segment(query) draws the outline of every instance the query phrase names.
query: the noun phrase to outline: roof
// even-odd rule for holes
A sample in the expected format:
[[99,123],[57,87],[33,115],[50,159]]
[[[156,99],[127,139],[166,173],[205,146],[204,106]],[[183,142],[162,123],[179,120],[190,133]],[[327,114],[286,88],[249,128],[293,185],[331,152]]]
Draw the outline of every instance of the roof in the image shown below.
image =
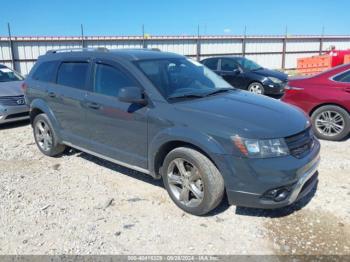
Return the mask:
[[0,68],[8,68],[4,65],[0,64]]
[[173,53],[166,52],[162,52],[157,50],[147,49],[104,49],[100,49],[74,49],[58,50],[48,51],[44,57],[53,57],[51,56],[58,57],[56,56],[63,57],[70,57],[76,55],[90,56],[109,57],[117,57],[125,59],[130,61],[141,60],[155,59],[174,58],[182,58],[183,56]]

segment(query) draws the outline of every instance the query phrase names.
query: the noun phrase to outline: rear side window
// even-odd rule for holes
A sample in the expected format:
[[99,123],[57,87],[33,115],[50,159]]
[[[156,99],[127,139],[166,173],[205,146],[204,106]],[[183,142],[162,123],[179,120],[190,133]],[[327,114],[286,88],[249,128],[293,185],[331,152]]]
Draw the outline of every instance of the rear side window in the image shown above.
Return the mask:
[[46,61],[48,62],[44,62],[39,65],[33,74],[32,78],[35,80],[46,82],[53,82],[55,78],[56,67],[57,65],[57,61]]
[[221,62],[221,70],[224,71],[234,71],[232,70],[238,69],[238,64],[237,66],[236,62],[231,59],[222,59]]
[[209,60],[205,60],[204,63],[205,66],[212,70],[217,70],[218,64],[218,59],[207,59]]
[[89,65],[87,62],[65,62],[60,65],[57,76],[57,84],[58,84],[79,89],[87,89],[86,86],[86,79],[88,71]]
[[96,64],[95,76],[94,81],[94,91],[100,94],[117,97],[120,89],[126,87],[131,86],[135,86],[135,82],[121,71],[115,67],[109,65],[103,64]]
[[346,72],[341,74],[333,78],[334,81],[349,83],[350,83],[350,71],[348,71]]

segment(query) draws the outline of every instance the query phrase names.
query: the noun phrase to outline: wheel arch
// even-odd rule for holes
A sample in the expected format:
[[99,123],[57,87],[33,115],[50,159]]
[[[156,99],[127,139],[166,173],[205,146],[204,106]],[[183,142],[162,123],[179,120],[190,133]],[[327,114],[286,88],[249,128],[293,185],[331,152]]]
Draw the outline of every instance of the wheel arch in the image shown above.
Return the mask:
[[[188,147],[197,150],[211,160],[214,165],[219,169],[215,156],[218,154],[223,154],[224,150],[216,141],[201,133],[193,132],[192,134],[189,130],[185,130],[181,129],[176,129],[160,134],[152,140],[149,146],[149,154],[148,163],[149,169],[152,175],[156,178],[160,178],[161,174],[160,171],[163,164],[165,158],[168,153],[172,150],[179,147]],[[173,135],[169,135],[170,132]]]
[[42,113],[46,114],[50,121],[53,127],[54,128],[59,139],[60,141],[61,139],[59,125],[57,120],[52,111],[48,106],[45,101],[44,101],[41,99],[35,99],[31,102],[30,107],[30,111],[29,116],[30,114],[30,121],[32,125],[35,118],[38,114],[42,114]]
[[330,103],[325,103],[319,104],[311,109],[309,112],[309,116],[311,117],[314,112],[318,109],[324,106],[336,106],[341,108],[347,112],[350,118],[350,114],[349,110],[345,109],[347,108],[337,103],[329,102]]

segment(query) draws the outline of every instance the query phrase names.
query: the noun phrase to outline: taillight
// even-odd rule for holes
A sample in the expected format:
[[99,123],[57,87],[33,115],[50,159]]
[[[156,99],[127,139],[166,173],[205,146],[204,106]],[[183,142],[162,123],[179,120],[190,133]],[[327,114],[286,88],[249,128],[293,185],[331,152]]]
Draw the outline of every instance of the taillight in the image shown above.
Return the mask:
[[24,81],[21,86],[21,89],[25,92],[27,90],[28,86]]

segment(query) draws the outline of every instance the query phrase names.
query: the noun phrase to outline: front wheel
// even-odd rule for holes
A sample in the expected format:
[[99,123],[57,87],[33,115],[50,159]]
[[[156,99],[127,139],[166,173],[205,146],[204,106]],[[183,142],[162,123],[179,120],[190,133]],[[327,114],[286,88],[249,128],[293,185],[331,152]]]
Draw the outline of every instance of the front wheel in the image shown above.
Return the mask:
[[349,113],[343,109],[337,106],[331,105],[326,105],[328,106],[323,106],[317,109],[313,113],[311,117],[315,133],[318,138],[327,140],[338,141],[343,139],[349,134],[350,128],[350,120]]
[[257,82],[254,82],[249,85],[247,90],[250,92],[254,93],[255,94],[264,95],[265,91],[264,92],[264,88],[262,84]]
[[171,198],[175,203],[179,207],[185,211],[194,215],[203,215],[214,209],[222,201],[224,190],[224,180],[220,173],[213,163],[204,155],[196,150],[185,147],[180,147],[171,151],[165,158],[162,170],[162,175],[164,184]]

